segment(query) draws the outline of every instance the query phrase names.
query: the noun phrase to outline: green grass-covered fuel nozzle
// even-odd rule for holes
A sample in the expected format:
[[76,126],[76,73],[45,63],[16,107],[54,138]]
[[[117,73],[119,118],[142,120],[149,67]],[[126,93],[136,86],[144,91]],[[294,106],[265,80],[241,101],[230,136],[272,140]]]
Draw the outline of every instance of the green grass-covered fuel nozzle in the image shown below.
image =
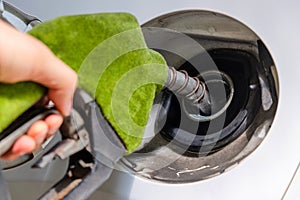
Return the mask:
[[[127,13],[100,13],[96,14],[65,16],[48,21],[34,27],[29,33],[47,45],[54,53],[58,57],[78,73],[79,81],[79,87],[85,90],[97,101],[106,119],[124,143],[129,153],[135,150],[141,144],[155,96],[165,85],[176,93],[187,96],[192,103],[198,103],[201,99],[206,99],[205,103],[198,106],[203,112],[207,111],[209,101],[205,96],[205,86],[197,79],[188,77],[185,73],[168,68],[164,59],[159,53],[147,48],[140,26],[135,17]],[[0,83],[0,133],[2,131],[46,92],[45,88],[33,83],[21,83],[10,85]]]

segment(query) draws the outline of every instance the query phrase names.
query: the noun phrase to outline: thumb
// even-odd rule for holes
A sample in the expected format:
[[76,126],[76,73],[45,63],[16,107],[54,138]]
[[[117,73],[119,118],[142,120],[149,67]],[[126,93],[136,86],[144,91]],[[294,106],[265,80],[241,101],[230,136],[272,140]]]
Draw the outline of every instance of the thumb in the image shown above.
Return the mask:
[[69,115],[71,111],[72,107],[73,97],[77,84],[77,74],[68,66],[59,59],[52,54],[49,49],[49,53],[44,54],[44,59],[41,53],[39,60],[43,60],[40,62],[36,62],[41,65],[33,68],[33,73],[31,73],[31,80],[41,84],[48,88],[48,98],[54,102],[57,109],[65,116]]

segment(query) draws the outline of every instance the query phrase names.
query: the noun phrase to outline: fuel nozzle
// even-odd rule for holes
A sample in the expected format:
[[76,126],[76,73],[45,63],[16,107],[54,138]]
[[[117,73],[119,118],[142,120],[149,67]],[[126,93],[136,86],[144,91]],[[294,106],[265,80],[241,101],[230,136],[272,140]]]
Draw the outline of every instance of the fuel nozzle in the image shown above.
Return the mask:
[[210,106],[211,104],[206,87],[205,83],[202,81],[197,77],[190,77],[186,71],[184,70],[177,71],[174,67],[170,67],[168,71],[168,76],[167,81],[165,87],[167,88],[175,94],[183,98],[189,103],[197,107],[205,115],[209,115],[211,112]]
[[230,77],[224,73],[216,70],[211,71],[207,71],[203,73],[196,77],[190,77],[185,70],[181,70],[177,71],[174,67],[169,67],[168,72],[168,77],[165,86],[176,95],[182,99],[183,107],[185,112],[193,119],[197,121],[208,121],[213,119],[219,116],[225,112],[232,100],[234,90],[232,81]]

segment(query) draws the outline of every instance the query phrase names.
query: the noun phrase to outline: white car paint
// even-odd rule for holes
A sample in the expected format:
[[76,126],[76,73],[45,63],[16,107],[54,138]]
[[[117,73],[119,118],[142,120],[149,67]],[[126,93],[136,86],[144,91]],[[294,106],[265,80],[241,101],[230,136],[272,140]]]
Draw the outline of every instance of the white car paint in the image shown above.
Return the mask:
[[[36,16],[44,21],[61,15],[100,12],[114,12],[118,11],[129,12],[135,15],[141,24],[159,15],[177,10],[194,9],[210,10],[223,13],[237,19],[247,25],[264,41],[274,60],[278,71],[280,88],[279,105],[275,119],[268,135],[255,152],[233,169],[219,176],[204,181],[187,184],[171,185],[148,180],[129,174],[116,171],[107,183],[90,198],[93,199],[155,199],[188,199],[192,200],[205,199],[281,199],[291,180],[300,160],[300,121],[299,114],[300,110],[299,79],[300,71],[299,40],[300,30],[299,22],[300,16],[300,2],[295,0],[285,1],[260,1],[256,0],[248,1],[220,1],[166,0],[162,1],[156,0],[147,1],[131,0],[126,1],[122,0],[111,1],[107,0],[91,0],[87,1],[77,0],[49,0],[39,1],[29,0],[25,1],[7,0],[26,12]],[[299,170],[285,198],[286,200],[300,199]]]

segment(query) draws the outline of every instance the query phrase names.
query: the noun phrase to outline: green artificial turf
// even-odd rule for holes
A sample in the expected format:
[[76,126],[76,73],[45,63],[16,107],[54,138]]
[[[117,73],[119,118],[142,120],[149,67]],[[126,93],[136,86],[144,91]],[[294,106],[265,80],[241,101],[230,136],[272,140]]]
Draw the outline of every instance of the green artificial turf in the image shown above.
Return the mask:
[[[167,69],[166,64],[161,55],[147,48],[139,25],[135,17],[127,13],[100,13],[86,15],[66,16],[60,17],[43,23],[33,28],[29,33],[43,42],[62,60],[78,73],[79,81],[79,86],[89,92],[96,100],[100,106],[104,115],[123,141],[127,148],[128,152],[134,151],[140,144],[154,99],[157,92],[159,92],[167,77]],[[20,83],[18,87],[3,85],[3,91],[10,90],[12,90],[3,96],[1,91],[0,95],[1,131],[19,115],[42,95],[44,89],[30,83]],[[16,96],[16,101],[9,102],[12,94]],[[6,120],[2,119],[2,115],[12,116]],[[26,95],[20,93],[24,93],[22,89],[26,88]],[[3,108],[3,102],[9,104]],[[26,99],[22,96],[29,96]]]
[[34,103],[42,97],[46,90],[46,89],[34,83],[28,82],[21,83],[13,84],[8,84],[0,83],[0,133],[18,117]]

